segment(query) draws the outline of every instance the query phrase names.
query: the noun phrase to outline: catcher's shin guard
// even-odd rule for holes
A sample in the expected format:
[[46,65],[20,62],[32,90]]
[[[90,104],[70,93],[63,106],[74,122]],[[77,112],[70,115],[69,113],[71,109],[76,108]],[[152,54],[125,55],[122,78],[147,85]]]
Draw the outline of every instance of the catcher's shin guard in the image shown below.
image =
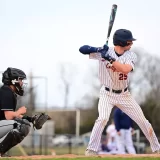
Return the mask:
[[0,144],[0,151],[1,155],[3,154],[16,145],[22,141],[28,134],[30,130],[30,126],[29,125],[21,124],[21,125],[17,127],[18,128],[12,130],[8,133]]

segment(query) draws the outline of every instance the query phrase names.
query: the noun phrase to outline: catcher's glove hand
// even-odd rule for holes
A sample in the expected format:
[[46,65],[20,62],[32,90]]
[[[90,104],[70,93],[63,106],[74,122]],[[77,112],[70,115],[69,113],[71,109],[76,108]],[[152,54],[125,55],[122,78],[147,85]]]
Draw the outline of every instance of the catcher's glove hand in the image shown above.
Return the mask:
[[44,113],[42,113],[38,115],[34,115],[32,118],[33,127],[37,129],[37,130],[41,129],[43,125],[46,121],[51,119],[52,118]]

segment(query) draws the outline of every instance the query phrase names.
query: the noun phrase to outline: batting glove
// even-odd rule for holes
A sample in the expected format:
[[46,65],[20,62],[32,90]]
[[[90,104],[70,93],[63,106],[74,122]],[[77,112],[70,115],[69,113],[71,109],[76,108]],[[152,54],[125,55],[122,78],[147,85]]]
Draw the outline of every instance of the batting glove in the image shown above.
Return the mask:
[[106,45],[104,45],[102,49],[98,51],[101,53],[101,57],[106,60],[110,62],[112,64],[116,59],[111,56],[107,53],[108,49],[108,46]]
[[97,52],[100,52],[102,54],[100,55],[104,57],[106,55],[109,48],[107,45],[105,45],[102,47],[97,48]]

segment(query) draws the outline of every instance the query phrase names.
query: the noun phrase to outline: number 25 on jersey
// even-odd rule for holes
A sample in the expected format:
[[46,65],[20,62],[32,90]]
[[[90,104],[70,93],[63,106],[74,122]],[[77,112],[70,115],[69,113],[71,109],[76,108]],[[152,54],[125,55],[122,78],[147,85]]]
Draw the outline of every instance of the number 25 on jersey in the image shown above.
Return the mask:
[[120,73],[119,76],[119,80],[127,80],[127,75],[122,73]]

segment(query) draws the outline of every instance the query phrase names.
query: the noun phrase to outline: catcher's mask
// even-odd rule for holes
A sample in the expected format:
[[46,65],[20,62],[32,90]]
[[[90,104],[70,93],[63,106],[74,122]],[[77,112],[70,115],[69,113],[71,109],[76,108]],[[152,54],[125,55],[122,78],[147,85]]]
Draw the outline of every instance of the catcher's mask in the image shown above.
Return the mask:
[[13,85],[15,88],[15,93],[21,96],[25,95],[24,94],[24,91],[26,87],[27,83],[24,82],[25,78],[26,80],[26,75],[22,70],[15,68],[9,68],[11,67],[7,68],[6,72],[5,70],[4,73],[2,75],[2,82],[6,85]]

